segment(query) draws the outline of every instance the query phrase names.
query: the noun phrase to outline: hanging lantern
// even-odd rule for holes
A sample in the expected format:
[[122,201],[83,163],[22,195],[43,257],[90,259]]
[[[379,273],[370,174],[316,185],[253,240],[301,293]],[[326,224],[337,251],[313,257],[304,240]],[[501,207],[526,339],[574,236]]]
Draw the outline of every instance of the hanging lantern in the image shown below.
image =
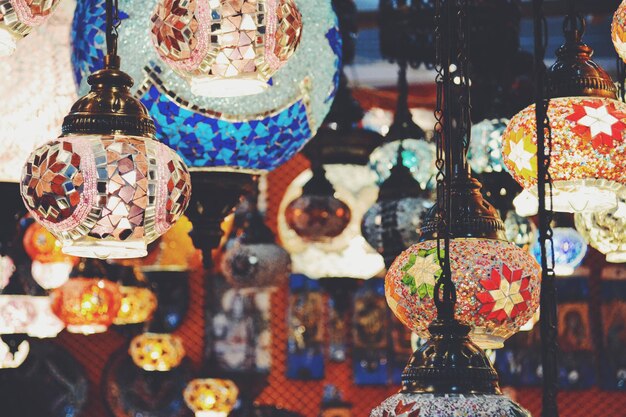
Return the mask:
[[611,32],[613,44],[617,53],[621,59],[626,61],[626,2],[622,1],[614,14],[611,27]]
[[31,337],[42,338],[50,338],[55,337],[65,328],[64,324],[53,312],[51,305],[51,298],[47,296],[34,296],[14,294],[2,294],[0,297],[0,335],[21,334],[25,334]]
[[342,201],[335,197],[335,191],[332,185],[327,179],[323,167],[320,166],[313,170],[313,176],[302,189],[302,195],[289,203],[285,210],[285,218],[289,227],[295,231],[297,235],[306,240],[314,242],[327,240],[337,237],[345,230],[351,219],[351,212],[349,207]]
[[24,234],[23,241],[24,248],[26,252],[32,260],[31,269],[31,273],[36,282],[44,289],[50,289],[57,288],[66,282],[69,278],[71,271],[78,261],[78,258],[72,257],[63,253],[61,245],[59,241],[39,223],[33,222],[26,230]]
[[68,331],[74,333],[91,334],[105,332],[117,316],[120,308],[121,298],[119,285],[104,278],[104,268],[95,261],[82,261],[73,272],[73,276],[66,283],[51,292],[52,310],[66,325]]
[[486,119],[471,126],[471,139],[468,150],[468,161],[472,170],[478,174],[504,171],[504,164],[502,154],[502,136],[509,121],[508,119]]
[[[548,73],[548,92],[551,98],[547,113],[551,126],[552,146],[550,172],[553,183],[552,192],[553,210],[566,212],[599,211],[613,209],[617,204],[616,194],[622,190],[626,181],[626,173],[622,168],[626,163],[626,142],[623,134],[626,127],[626,104],[616,100],[616,88],[608,73],[591,60],[592,49],[581,41],[584,30],[584,18],[577,21],[581,26],[566,30],[566,43],[557,50],[557,60]],[[504,161],[509,171],[520,184],[537,199],[537,145],[535,107],[531,105],[512,118],[503,136],[503,151]]]
[[527,217],[523,217],[519,215],[513,210],[509,210],[506,215],[504,222],[506,239],[519,247],[528,249],[535,240],[536,228],[532,220]]
[[131,342],[129,348],[129,353],[134,363],[139,367],[147,371],[168,371],[178,366],[185,356],[185,349],[182,341],[178,336],[168,333],[144,333],[135,337]]
[[41,1],[20,1],[2,0],[0,3],[0,57],[12,55],[15,51],[17,47],[17,41],[28,35],[34,28],[40,26],[52,15],[59,4],[61,0]]
[[24,337],[14,337],[14,335],[8,336],[4,335],[0,337],[0,369],[10,369],[17,368],[23,364],[27,358],[30,351],[30,345],[28,340]]
[[48,141],[60,132],[63,119],[67,110],[77,99],[70,58],[70,43],[69,28],[72,19],[75,2],[71,0],[49,2],[60,5],[43,27],[35,30],[21,42],[19,50],[9,59],[3,59],[0,68],[0,80],[11,80],[0,84],[0,107],[7,110],[0,117],[0,139],[3,145],[0,151],[0,181],[19,183],[24,162],[34,148]]
[[289,203],[302,194],[304,188],[314,174],[311,170],[306,170],[296,177],[288,187],[279,207],[278,218],[278,233],[280,241],[291,256],[293,270],[315,279],[326,277],[346,277],[368,279],[384,270],[384,262],[382,256],[375,251],[362,236],[360,227],[364,214],[376,201],[377,196],[376,177],[373,171],[366,166],[351,164],[347,165],[333,164],[324,165],[325,176],[335,191],[335,197],[347,205],[350,211],[350,221],[339,235],[333,238],[315,242],[300,237],[294,229],[289,226],[286,217],[286,209]]
[[116,325],[123,325],[143,323],[149,320],[156,309],[157,305],[157,299],[151,289],[131,286],[120,286],[119,288],[121,295],[120,308],[113,322]]
[[4,289],[9,283],[11,277],[15,271],[15,265],[11,257],[7,256],[0,256],[0,290]]
[[[581,265],[587,251],[587,244],[584,239],[574,228],[568,227],[553,227],[552,245],[552,249],[554,253],[554,266],[551,265],[551,259],[548,259],[548,265],[552,266],[557,276],[567,276],[572,275],[577,267]],[[532,246],[531,251],[534,256],[537,260],[541,260],[541,249],[537,238]]]
[[404,250],[419,240],[419,230],[421,226],[423,217],[433,204],[426,193],[421,189],[420,185],[413,177],[407,167],[402,164],[402,148],[398,148],[397,162],[390,175],[381,185],[377,201],[364,215],[361,226],[362,235],[370,245],[385,258],[385,264],[388,268],[395,258]]
[[[125,15],[119,33],[124,42],[119,45],[120,57],[129,57],[127,69],[133,79],[142,80],[131,91],[142,101],[155,121],[157,140],[175,149],[192,171],[222,171],[257,173],[273,170],[294,156],[316,132],[330,108],[336,89],[341,41],[336,25],[336,18],[329,0],[268,0],[175,2],[151,0],[140,4],[132,0],[120,0],[120,15]],[[82,94],[87,91],[86,76],[102,67],[103,43],[103,0],[87,0],[78,4],[72,31],[73,44],[73,62]],[[210,93],[232,94],[242,86],[259,88],[270,72],[263,68],[269,58],[275,69],[288,59],[287,64],[272,75],[268,86],[252,100],[247,95],[229,98],[197,96],[179,74],[184,71],[187,77],[193,73],[204,74],[209,82],[204,90]],[[250,19],[259,7],[265,7],[265,13],[258,13],[251,23]],[[265,35],[252,37],[264,23]],[[224,82],[229,86],[227,90],[210,85]],[[161,53],[168,57],[167,65],[162,65]],[[207,78],[211,72],[221,75],[213,79]],[[240,41],[235,48],[230,48],[229,43]],[[157,40],[157,48],[150,47],[153,39]],[[193,69],[201,58],[199,70]],[[260,59],[251,61],[251,53]],[[176,61],[177,69],[170,65]],[[297,45],[297,51],[289,58]]]
[[288,252],[277,244],[271,231],[265,224],[261,215],[255,207],[247,214],[248,219],[242,233],[231,248],[226,251],[222,261],[222,271],[227,281],[235,288],[279,287],[287,280],[291,271],[291,260]]
[[236,404],[239,392],[235,383],[229,380],[210,378],[212,379],[195,379],[189,382],[183,394],[187,406],[194,412],[196,417],[227,417]]
[[[191,187],[189,174],[185,165],[171,149],[154,140],[155,126],[144,105],[131,95],[132,78],[119,70],[116,38],[111,21],[107,30],[107,39],[111,39],[105,60],[105,68],[94,73],[88,78],[92,90],[74,104],[69,115],[64,119],[61,137],[34,150],[27,161],[22,176],[21,191],[25,204],[35,219],[47,228],[62,242],[64,253],[79,256],[105,258],[141,257],[146,255],[146,245],[168,230],[184,212],[189,200]],[[107,13],[115,13],[110,0],[107,4]]]
[[152,17],[151,36],[153,45],[161,59],[190,84],[191,92],[196,95],[214,97],[233,97],[260,93],[267,89],[270,78],[285,65],[298,47],[302,32],[302,16],[293,0],[248,0],[237,2],[222,0],[206,3],[194,1],[184,3],[174,0],[160,0]]
[[626,193],[623,193],[620,197],[617,209],[602,212],[592,213],[577,213],[575,216],[575,223],[577,231],[582,235],[586,242],[599,251],[606,255],[607,262],[616,263],[622,263],[626,262]]

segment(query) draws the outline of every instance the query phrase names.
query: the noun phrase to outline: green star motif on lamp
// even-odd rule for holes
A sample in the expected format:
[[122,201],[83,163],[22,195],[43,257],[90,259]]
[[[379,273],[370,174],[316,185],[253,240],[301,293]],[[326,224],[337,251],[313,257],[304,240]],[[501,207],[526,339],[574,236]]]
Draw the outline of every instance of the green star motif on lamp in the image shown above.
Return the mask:
[[428,296],[432,298],[434,295],[434,289],[437,279],[441,276],[442,272],[437,255],[437,249],[433,248],[429,250],[420,249],[417,254],[411,254],[408,261],[401,270],[405,272],[402,280],[403,284],[409,286],[412,295],[418,294],[420,299]]

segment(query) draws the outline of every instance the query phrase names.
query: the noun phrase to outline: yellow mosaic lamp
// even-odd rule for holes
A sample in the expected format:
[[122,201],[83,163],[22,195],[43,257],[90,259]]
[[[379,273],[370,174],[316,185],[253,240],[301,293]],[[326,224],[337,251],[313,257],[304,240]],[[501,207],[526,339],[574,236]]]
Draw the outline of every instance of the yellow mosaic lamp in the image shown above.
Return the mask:
[[212,379],[195,379],[189,382],[183,394],[186,403],[189,408],[194,411],[196,417],[227,417],[235,405],[238,397],[239,391],[234,382],[229,380],[210,378]]
[[181,338],[175,335],[168,333],[151,333],[147,332],[137,336],[130,342],[129,353],[134,363],[139,367],[147,371],[168,371],[178,366],[185,356],[185,349]]
[[116,317],[112,322],[116,325],[125,325],[142,323],[150,320],[157,307],[157,300],[156,296],[150,289],[133,286],[120,286],[121,300],[120,308]]

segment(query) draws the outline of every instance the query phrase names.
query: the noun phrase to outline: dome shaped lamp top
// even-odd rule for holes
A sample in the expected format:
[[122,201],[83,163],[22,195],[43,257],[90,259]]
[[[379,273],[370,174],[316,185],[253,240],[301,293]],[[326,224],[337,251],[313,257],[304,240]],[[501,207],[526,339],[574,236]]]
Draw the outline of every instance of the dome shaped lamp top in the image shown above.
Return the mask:
[[155,126],[145,106],[129,92],[133,82],[130,76],[119,70],[120,59],[116,54],[117,42],[112,23],[113,1],[107,2],[108,25],[107,36],[108,54],[104,58],[105,67],[89,76],[91,91],[76,102],[64,120],[61,137],[34,150],[28,159],[22,175],[21,191],[25,204],[35,219],[47,228],[62,242],[64,253],[79,256],[105,258],[141,257],[146,255],[146,245],[168,230],[184,212],[189,201],[191,185],[187,167],[173,150],[154,140]]

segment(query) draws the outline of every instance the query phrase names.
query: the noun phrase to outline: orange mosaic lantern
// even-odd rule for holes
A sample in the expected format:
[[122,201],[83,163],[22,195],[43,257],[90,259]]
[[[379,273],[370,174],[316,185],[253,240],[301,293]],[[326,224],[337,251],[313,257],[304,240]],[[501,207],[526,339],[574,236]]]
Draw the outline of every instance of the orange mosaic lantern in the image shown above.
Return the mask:
[[147,371],[168,371],[178,366],[185,356],[185,351],[182,339],[175,335],[167,333],[144,333],[132,339],[129,349],[129,353],[134,363],[139,367]]
[[117,316],[121,306],[121,293],[117,284],[101,278],[72,278],[60,287],[52,291],[51,296],[52,311],[65,323],[68,331],[73,333],[92,334],[106,331]]
[[117,315],[113,321],[114,325],[124,325],[141,323],[149,321],[157,307],[157,297],[150,289],[146,288],[131,286],[120,286],[121,299],[120,308]]

